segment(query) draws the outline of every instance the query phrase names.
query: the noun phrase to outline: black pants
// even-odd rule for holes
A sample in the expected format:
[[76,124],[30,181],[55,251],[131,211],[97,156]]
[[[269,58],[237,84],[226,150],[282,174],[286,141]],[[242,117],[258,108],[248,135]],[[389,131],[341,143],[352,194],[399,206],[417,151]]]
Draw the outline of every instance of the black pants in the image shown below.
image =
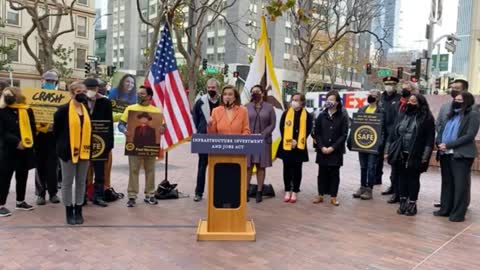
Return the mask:
[[391,176],[390,174],[391,186],[393,190],[394,194],[394,195],[399,196],[400,192],[400,182],[399,177],[400,179],[400,174],[399,167],[402,167],[400,166],[391,166]]
[[383,171],[384,163],[384,149],[380,149],[377,160],[375,171],[375,184],[382,184]]
[[[420,169],[413,168],[405,166],[405,162],[402,162],[402,164],[395,167],[398,173],[399,179],[399,196],[402,198],[407,198],[411,201],[417,201],[420,188]],[[406,161],[408,159],[408,155],[403,159]]]
[[107,163],[103,160],[99,161],[91,161],[91,166],[93,167],[94,173],[94,200],[98,200],[99,199],[104,200],[104,196],[105,176],[105,163]]
[[23,166],[16,166],[17,168],[15,170],[15,166],[7,166],[9,167],[4,166],[0,171],[0,205],[4,205],[7,201],[8,194],[10,189],[10,184],[12,180],[13,174],[14,172],[15,174],[16,185],[15,189],[17,193],[17,202],[23,202],[25,199],[25,194],[27,190],[28,168]]
[[55,140],[53,133],[49,132],[50,133],[39,133],[36,138],[35,145],[35,155],[37,167],[35,174],[35,192],[37,196],[45,197],[47,190],[50,197],[54,196],[58,193],[57,182],[58,174],[57,176],[58,158],[55,149],[56,149]]
[[205,185],[206,172],[208,164],[208,155],[206,154],[199,154],[198,166],[197,175],[197,181],[195,190],[195,194],[199,195],[203,195],[204,191]]
[[473,163],[473,159],[461,158],[457,159],[450,155],[443,155],[440,159],[442,180],[441,195],[441,207],[440,212],[444,215],[449,215],[451,221],[463,221],[470,203],[471,193],[471,168]]
[[332,197],[337,197],[339,187],[340,177],[340,166],[319,166],[318,177],[317,179],[318,189],[318,194],[321,196],[328,194]]
[[287,192],[293,191],[294,192],[300,192],[300,187],[302,178],[302,174],[303,162],[287,161],[283,161],[283,175],[285,190]]

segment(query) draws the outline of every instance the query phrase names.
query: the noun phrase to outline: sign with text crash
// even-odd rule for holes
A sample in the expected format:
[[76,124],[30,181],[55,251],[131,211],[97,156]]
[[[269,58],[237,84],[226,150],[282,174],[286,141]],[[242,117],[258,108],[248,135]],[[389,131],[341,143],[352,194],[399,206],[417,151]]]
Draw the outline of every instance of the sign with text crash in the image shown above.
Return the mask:
[[65,91],[53,90],[48,90],[36,88],[30,88],[22,88],[22,94],[26,97],[26,102],[32,109],[34,113],[35,119],[37,123],[42,123],[53,124],[53,116],[59,106],[63,105],[69,102],[71,98],[70,93]]
[[258,154],[265,150],[264,143],[264,136],[256,134],[250,135],[232,135],[194,134],[191,141],[191,153],[214,154],[239,155]]

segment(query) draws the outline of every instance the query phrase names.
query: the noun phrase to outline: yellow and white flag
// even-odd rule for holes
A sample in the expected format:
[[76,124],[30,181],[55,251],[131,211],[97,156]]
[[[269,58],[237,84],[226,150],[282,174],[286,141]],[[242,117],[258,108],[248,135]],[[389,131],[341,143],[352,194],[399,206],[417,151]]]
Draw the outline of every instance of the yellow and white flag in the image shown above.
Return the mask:
[[281,139],[280,134],[279,124],[282,113],[283,113],[282,90],[279,86],[275,73],[271,54],[270,50],[265,18],[263,15],[261,21],[261,32],[256,52],[253,60],[250,66],[250,69],[245,83],[245,87],[241,94],[242,104],[250,103],[251,95],[250,91],[253,86],[259,84],[264,86],[268,91],[267,102],[271,103],[274,106],[276,115],[276,127],[272,135],[273,142],[272,147],[272,157],[275,157]]

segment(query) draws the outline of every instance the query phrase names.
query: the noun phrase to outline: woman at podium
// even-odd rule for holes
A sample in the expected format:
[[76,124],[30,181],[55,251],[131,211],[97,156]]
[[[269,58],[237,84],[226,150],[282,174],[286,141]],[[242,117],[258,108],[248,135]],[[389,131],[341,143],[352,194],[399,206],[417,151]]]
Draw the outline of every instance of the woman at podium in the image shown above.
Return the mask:
[[249,187],[252,176],[253,166],[256,167],[257,188],[256,199],[257,204],[262,201],[262,191],[266,173],[266,168],[272,166],[271,150],[272,138],[272,133],[276,125],[276,117],[273,105],[264,101],[266,97],[266,92],[261,85],[254,85],[251,90],[251,96],[252,98],[250,103],[246,105],[249,117],[250,129],[253,134],[261,134],[265,139],[265,149],[261,154],[249,155],[247,163],[247,175],[248,185]]
[[208,124],[208,134],[234,134],[236,135],[243,134],[241,135],[250,134],[249,122],[247,109],[243,106],[240,105],[240,96],[238,90],[233,86],[227,85],[223,87],[221,95],[221,105],[213,109],[211,117]]
[[297,199],[297,194],[300,190],[300,186],[302,177],[302,170],[303,162],[307,162],[309,160],[307,147],[307,139],[313,128],[313,117],[305,109],[305,96],[300,93],[294,93],[291,97],[291,104],[289,109],[283,113],[280,122],[280,129],[282,140],[279,147],[277,157],[283,160],[283,174],[285,189],[285,193],[284,202],[296,203]]

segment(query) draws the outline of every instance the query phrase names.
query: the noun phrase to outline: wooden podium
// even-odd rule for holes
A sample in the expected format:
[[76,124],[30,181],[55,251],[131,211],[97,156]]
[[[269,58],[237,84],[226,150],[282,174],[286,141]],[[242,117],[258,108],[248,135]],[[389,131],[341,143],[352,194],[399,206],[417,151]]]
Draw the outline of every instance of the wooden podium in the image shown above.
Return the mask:
[[208,197],[207,220],[200,220],[197,229],[197,241],[214,240],[255,241],[256,234],[253,220],[246,220],[247,178],[247,160],[246,155],[257,153],[264,149],[264,141],[262,136],[256,135],[214,135],[198,134],[193,136],[192,141],[192,152],[197,153],[208,154]]

